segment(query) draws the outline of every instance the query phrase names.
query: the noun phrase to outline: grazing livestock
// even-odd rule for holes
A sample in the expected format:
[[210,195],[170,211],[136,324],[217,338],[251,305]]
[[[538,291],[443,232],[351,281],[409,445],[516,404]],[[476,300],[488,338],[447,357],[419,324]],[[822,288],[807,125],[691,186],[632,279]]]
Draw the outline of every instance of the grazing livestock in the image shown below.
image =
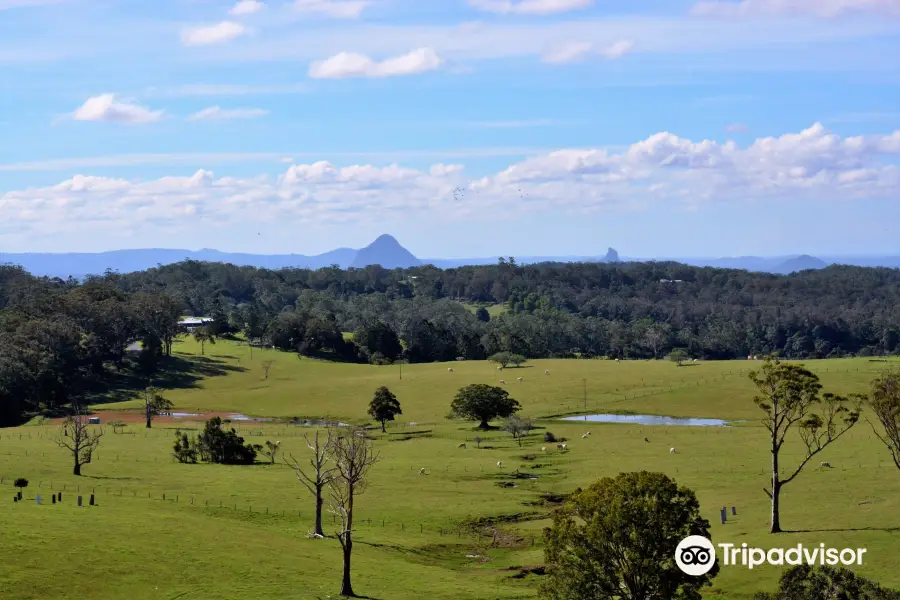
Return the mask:
[[426,470],[425,468],[421,468],[419,472],[420,476],[421,475],[425,474]]
[[547,448],[542,446],[541,451],[545,453],[547,452]]
[[649,439],[646,437],[644,437],[644,441],[647,443],[649,443]]
[[561,449],[565,451],[569,449],[568,448],[567,444],[562,444],[561,447]]
[[506,381],[505,383],[505,380],[500,380],[500,384],[505,385]]
[[544,373],[545,375],[549,375],[549,371],[550,373],[549,369],[545,370]]
[[823,468],[831,468],[831,467],[830,463],[826,462],[823,462],[819,465]]
[[498,366],[497,365],[496,370],[498,370],[498,371],[503,369],[503,367],[502,366]]
[[588,436],[587,432],[586,434],[585,432],[581,437],[583,438],[581,439],[586,439]]
[[615,362],[619,362],[621,360],[617,358],[616,357]]
[[562,444],[557,444],[557,448],[558,450],[562,450],[564,447],[564,445]]
[[466,443],[464,442],[462,443],[461,443],[456,447],[461,448],[466,448]]
[[453,372],[453,368],[448,368],[447,371],[449,372]]
[[670,453],[676,453],[676,448],[672,447],[674,448],[670,448]]
[[523,382],[524,381],[524,377],[519,377],[518,380],[519,382]]
[[502,460],[497,462],[497,467],[500,468],[504,467],[503,466]]

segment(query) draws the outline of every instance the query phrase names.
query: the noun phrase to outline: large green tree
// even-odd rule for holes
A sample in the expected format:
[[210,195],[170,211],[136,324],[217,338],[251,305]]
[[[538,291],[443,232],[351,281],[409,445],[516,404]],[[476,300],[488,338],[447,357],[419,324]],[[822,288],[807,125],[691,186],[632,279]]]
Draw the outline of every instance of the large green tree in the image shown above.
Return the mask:
[[709,585],[718,572],[718,563],[704,576],[686,575],[675,563],[676,546],[686,537],[695,535],[710,538],[709,522],[701,517],[699,503],[693,491],[676,483],[664,474],[644,472],[620,473],[616,478],[602,478],[583,490],[577,490],[563,506],[554,513],[552,525],[544,530],[545,555],[548,571],[539,588],[540,597],[549,600],[700,600],[700,589]]
[[507,391],[502,388],[485,384],[472,384],[459,389],[451,404],[451,416],[455,418],[479,421],[479,429],[489,429],[489,421],[496,418],[506,418],[519,411],[520,407],[519,403],[510,397]]
[[398,336],[392,328],[383,322],[379,321],[374,323],[364,325],[354,333],[354,342],[363,349],[370,357],[378,353],[392,361],[396,359],[401,353],[403,349]]
[[[783,363],[769,356],[759,370],[750,371],[749,376],[759,392],[753,398],[754,403],[765,413],[762,422],[769,432],[768,441],[771,458],[771,487],[763,490],[771,500],[770,533],[781,533],[780,512],[780,497],[783,487],[795,479],[811,459],[840,438],[859,421],[861,400],[858,396],[844,397],[828,393],[822,394],[818,376],[801,365]],[[782,450],[788,435],[793,429],[803,446],[801,457],[795,468],[784,470],[781,461]]]
[[762,592],[756,594],[753,600],[900,600],[900,592],[883,588],[874,582],[859,576],[847,569],[839,567],[799,565],[785,570],[780,579],[778,589],[774,594]]
[[401,406],[395,395],[385,386],[381,386],[375,392],[368,409],[368,414],[374,419],[380,422],[382,427],[382,431],[386,433],[385,421],[393,421],[396,415],[402,414]]

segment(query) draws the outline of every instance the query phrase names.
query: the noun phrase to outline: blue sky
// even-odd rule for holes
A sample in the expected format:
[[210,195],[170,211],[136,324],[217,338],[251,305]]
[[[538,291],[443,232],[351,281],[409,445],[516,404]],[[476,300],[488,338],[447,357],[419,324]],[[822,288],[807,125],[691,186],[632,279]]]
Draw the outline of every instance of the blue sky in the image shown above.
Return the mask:
[[275,1],[161,0],[152,3],[103,0],[0,0],[0,252],[89,251],[142,247],[211,248],[260,253],[317,253],[341,246],[362,247],[381,233],[391,233],[419,257],[593,255],[615,246],[624,255],[637,257],[900,253],[900,76],[900,3],[896,0],[745,0],[741,2],[562,0],[304,0]]

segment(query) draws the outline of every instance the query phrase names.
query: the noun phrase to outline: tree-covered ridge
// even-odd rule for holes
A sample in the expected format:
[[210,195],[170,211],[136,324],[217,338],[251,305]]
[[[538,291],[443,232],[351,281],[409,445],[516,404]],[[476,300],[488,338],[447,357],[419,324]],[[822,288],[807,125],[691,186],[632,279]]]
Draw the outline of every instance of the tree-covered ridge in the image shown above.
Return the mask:
[[[431,266],[391,270],[373,266],[362,269],[275,270],[188,261],[133,274],[105,276],[126,292],[161,288],[183,302],[189,312],[225,318],[236,330],[258,320],[258,335],[284,327],[277,315],[298,313],[303,321],[313,316],[331,328],[354,332],[382,321],[402,339],[410,360],[451,360],[457,356],[479,359],[499,351],[511,351],[530,357],[568,356],[572,353],[639,358],[662,357],[674,348],[684,348],[693,357],[722,359],[777,352],[790,359],[894,352],[900,344],[900,270],[838,266],[786,276],[687,266],[676,263],[554,263],[520,266],[509,260],[496,265],[441,270]],[[509,312],[486,323],[472,315],[458,303],[507,304]]]
[[[451,361],[457,358],[482,359],[502,352],[527,358],[572,357],[660,358],[677,349],[687,358],[728,359],[775,352],[788,359],[900,353],[900,270],[840,266],[782,276],[663,263],[517,265],[510,259],[497,265],[441,270],[431,266],[391,270],[373,266],[362,269],[272,270],[190,261],[129,274],[108,273],[81,281],[33,277],[18,267],[0,267],[0,421],[9,422],[79,400],[93,391],[120,387],[109,374],[134,373],[149,379],[170,353],[180,314],[195,314],[214,318],[208,337],[239,333],[252,340],[306,356],[383,364],[400,359],[412,362]],[[508,310],[491,318],[486,311],[470,311],[472,304],[504,304]]]

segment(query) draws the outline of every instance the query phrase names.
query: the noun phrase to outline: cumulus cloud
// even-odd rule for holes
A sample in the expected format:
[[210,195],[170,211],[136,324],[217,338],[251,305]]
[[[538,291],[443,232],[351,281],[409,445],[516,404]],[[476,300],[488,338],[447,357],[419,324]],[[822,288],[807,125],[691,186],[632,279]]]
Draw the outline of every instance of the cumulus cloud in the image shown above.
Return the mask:
[[499,14],[546,15],[561,13],[590,7],[595,4],[595,0],[468,0],[468,5],[477,10]]
[[255,0],[242,0],[229,10],[229,14],[233,16],[245,16],[254,14],[260,11],[265,7],[265,3]]
[[292,220],[323,224],[349,220],[364,221],[401,215],[412,218],[417,214],[444,219],[477,218],[491,208],[508,207],[511,202],[525,211],[592,211],[623,208],[634,210],[668,203],[694,207],[710,202],[768,201],[778,203],[801,199],[847,202],[864,198],[895,197],[900,193],[900,167],[893,163],[900,154],[900,132],[841,138],[818,123],[800,132],[758,139],[743,147],[731,141],[691,140],[663,131],[618,151],[606,148],[564,149],[521,160],[496,173],[472,179],[461,164],[439,163],[420,169],[393,163],[385,165],[363,164],[338,165],[327,161],[287,164],[278,178],[263,176],[252,178],[218,177],[206,170],[146,182],[81,174],[49,187],[0,192],[0,221],[21,224],[21,230],[39,233],[95,230],[102,233],[180,224],[185,215],[202,216],[205,224],[229,226],[266,220]]
[[205,120],[218,121],[240,119],[248,119],[261,117],[266,115],[270,112],[264,109],[250,108],[223,109],[218,106],[213,106],[201,110],[189,116],[187,119],[192,121]]
[[367,0],[294,0],[292,5],[295,11],[305,14],[321,15],[337,19],[355,19],[360,17],[362,13],[370,4]]
[[414,50],[406,54],[394,57],[378,62],[363,54],[342,52],[322,61],[315,62],[310,65],[309,72],[310,77],[320,79],[334,79],[358,77],[368,77],[373,78],[412,75],[419,74],[437,69],[444,63],[433,49],[425,47]]
[[703,1],[696,3],[690,12],[696,16],[721,17],[731,18],[765,16],[810,16],[820,18],[833,18],[856,13],[867,13],[900,18],[900,3],[896,0],[743,0],[738,2],[732,1]]
[[72,114],[73,120],[86,121],[102,121],[126,124],[137,124],[154,122],[160,120],[164,114],[162,110],[155,111],[131,102],[120,100],[113,94],[108,93],[95,96],[90,98]]
[[598,55],[609,60],[620,58],[632,51],[635,45],[631,40],[621,40],[599,48],[592,43],[586,42],[569,42],[555,48],[542,56],[542,62],[549,64],[567,64],[579,61],[593,55]]
[[248,29],[243,25],[230,21],[224,21],[211,25],[197,26],[183,30],[181,34],[181,39],[183,44],[189,46],[196,46],[213,45],[228,42],[248,33]]

